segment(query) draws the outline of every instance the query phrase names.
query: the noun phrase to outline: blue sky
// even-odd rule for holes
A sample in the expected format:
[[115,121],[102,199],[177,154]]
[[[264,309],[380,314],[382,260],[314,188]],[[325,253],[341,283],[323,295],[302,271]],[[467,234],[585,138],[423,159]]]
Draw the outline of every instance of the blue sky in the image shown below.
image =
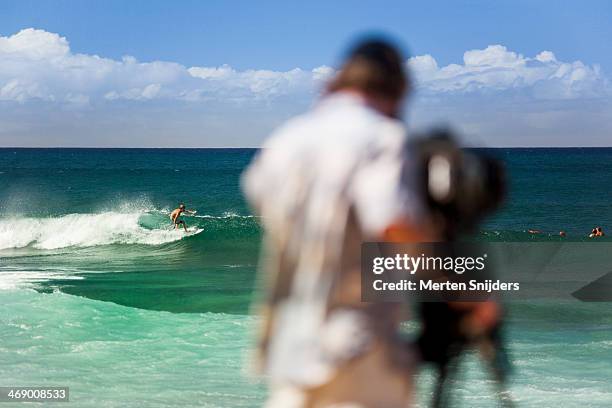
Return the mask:
[[309,107],[350,41],[364,32],[382,32],[398,40],[414,58],[409,64],[417,79],[417,90],[406,115],[412,128],[425,128],[438,123],[449,123],[462,132],[468,141],[494,146],[557,145],[610,145],[612,126],[607,123],[612,112],[609,79],[612,75],[612,4],[605,1],[436,1],[422,2],[394,1],[239,1],[17,1],[0,2],[0,146],[256,146],[281,121]]

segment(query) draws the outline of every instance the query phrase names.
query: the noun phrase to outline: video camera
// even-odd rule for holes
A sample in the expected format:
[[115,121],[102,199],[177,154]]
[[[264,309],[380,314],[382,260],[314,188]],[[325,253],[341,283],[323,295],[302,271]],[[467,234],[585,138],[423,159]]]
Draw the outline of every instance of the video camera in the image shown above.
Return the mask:
[[436,229],[448,240],[456,238],[457,234],[470,231],[476,227],[483,217],[498,207],[505,197],[505,176],[503,167],[498,161],[474,150],[465,150],[460,148],[449,130],[437,130],[426,136],[417,138],[411,148],[416,155],[418,188],[421,195],[425,200],[428,213]]
[[[461,149],[450,132],[446,130],[440,130],[416,139],[411,147],[416,161],[418,191],[425,200],[427,212],[433,228],[441,240],[449,242],[450,251],[460,235],[474,230],[482,219],[498,207],[503,201],[506,189],[505,174],[501,163],[477,150]],[[438,377],[432,407],[444,407],[450,404],[450,390],[449,385],[456,374],[458,357],[466,350],[484,345],[488,352],[484,356],[499,386],[500,398],[503,406],[512,406],[512,400],[505,395],[504,385],[509,369],[509,361],[503,342],[501,319],[478,338],[473,338],[465,333],[462,323],[470,311],[456,307],[450,302],[424,302],[417,305],[422,325],[422,330],[416,344],[423,362],[430,363],[437,369]]]

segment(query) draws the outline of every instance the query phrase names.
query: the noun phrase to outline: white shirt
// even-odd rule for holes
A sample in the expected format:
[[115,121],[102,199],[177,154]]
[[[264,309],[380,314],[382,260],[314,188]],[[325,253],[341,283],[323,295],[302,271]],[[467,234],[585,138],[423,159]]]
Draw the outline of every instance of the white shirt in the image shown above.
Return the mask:
[[392,313],[369,310],[361,306],[359,296],[338,305],[338,283],[359,282],[359,242],[378,240],[386,228],[398,220],[418,217],[420,206],[409,178],[415,173],[405,169],[411,164],[403,124],[378,113],[357,96],[346,94],[335,94],[326,98],[312,111],[291,120],[274,132],[243,176],[243,189],[254,210],[261,215],[266,234],[265,281],[272,283],[268,300],[274,312],[273,326],[267,336],[269,344],[265,353],[267,373],[272,382],[302,386],[317,386],[327,381],[344,362],[364,351],[374,336],[382,334],[374,327]]
[[289,171],[298,167],[310,174],[301,176],[312,180],[317,193],[321,194],[320,200],[325,201],[325,196],[332,197],[341,189],[346,189],[346,196],[355,209],[366,239],[377,239],[390,224],[404,217],[418,220],[421,205],[414,193],[414,181],[409,179],[414,173],[407,169],[411,164],[405,146],[406,139],[404,126],[401,122],[384,116],[366,105],[359,97],[348,94],[335,94],[322,100],[314,110],[289,121],[278,129],[265,143],[261,152],[245,175],[243,186],[249,200],[258,212],[266,201],[273,201],[282,207],[282,191],[291,191]]

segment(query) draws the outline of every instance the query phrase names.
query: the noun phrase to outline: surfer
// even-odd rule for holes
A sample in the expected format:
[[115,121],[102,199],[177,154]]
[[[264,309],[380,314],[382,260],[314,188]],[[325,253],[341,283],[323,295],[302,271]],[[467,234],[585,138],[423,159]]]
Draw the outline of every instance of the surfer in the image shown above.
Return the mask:
[[598,237],[602,237],[605,235],[603,231],[602,227],[597,227],[593,228],[591,233],[589,236],[589,238]]
[[177,209],[173,210],[170,216],[175,229],[179,228],[181,224],[182,225],[185,231],[186,233],[187,231],[187,227],[185,221],[180,218],[181,214],[185,213],[194,214],[197,212],[195,211],[186,209],[185,204],[181,203],[180,203]]

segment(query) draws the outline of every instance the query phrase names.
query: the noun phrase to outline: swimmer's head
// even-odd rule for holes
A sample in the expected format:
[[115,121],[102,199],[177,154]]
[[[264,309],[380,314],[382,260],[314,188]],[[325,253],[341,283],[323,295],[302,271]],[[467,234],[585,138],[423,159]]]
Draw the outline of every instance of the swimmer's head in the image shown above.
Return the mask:
[[185,204],[181,203],[179,205],[179,209],[183,209],[184,211],[185,207]]

